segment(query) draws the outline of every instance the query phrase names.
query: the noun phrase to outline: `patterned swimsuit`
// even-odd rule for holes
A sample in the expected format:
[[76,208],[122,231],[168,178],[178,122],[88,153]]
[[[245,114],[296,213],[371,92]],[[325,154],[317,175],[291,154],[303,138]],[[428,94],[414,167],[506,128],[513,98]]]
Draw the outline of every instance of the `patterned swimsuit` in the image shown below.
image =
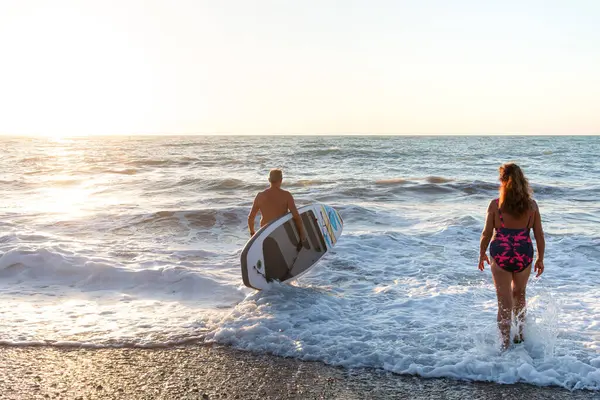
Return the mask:
[[531,217],[530,215],[526,228],[522,229],[505,228],[502,213],[500,210],[498,198],[497,200],[499,216],[501,223],[501,227],[496,229],[496,233],[490,245],[490,254],[499,267],[509,272],[520,272],[526,269],[532,263],[534,251],[532,241],[530,237],[530,229],[529,224]]

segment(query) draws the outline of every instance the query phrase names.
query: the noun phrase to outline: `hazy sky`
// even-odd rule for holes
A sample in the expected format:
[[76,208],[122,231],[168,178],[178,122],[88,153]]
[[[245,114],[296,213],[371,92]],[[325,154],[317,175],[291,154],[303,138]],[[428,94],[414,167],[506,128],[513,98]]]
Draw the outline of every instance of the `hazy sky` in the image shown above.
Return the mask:
[[83,134],[186,133],[301,133],[460,134],[491,133],[600,134],[600,0],[505,0],[285,1],[173,0],[169,1],[105,0],[0,0],[0,133],[58,135]]

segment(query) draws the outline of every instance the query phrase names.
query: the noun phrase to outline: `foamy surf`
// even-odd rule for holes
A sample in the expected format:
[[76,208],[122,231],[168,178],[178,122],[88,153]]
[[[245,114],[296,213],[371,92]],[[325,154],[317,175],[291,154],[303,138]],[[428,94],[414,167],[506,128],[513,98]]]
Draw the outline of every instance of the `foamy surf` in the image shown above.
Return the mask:
[[[396,373],[417,375],[429,378],[441,377],[495,382],[505,384],[524,382],[543,386],[554,385],[572,389],[600,390],[600,357],[593,354],[581,359],[581,351],[585,352],[585,345],[573,346],[569,339],[557,337],[561,329],[556,301],[546,294],[533,295],[525,331],[526,341],[505,352],[500,352],[495,321],[493,299],[482,294],[494,290],[488,285],[438,290],[435,282],[426,283],[428,296],[421,286],[408,283],[408,290],[397,289],[399,282],[395,282],[381,290],[372,289],[372,296],[378,304],[366,304],[361,296],[353,296],[348,293],[359,288],[364,289],[370,285],[346,281],[347,290],[337,290],[333,287],[321,288],[312,286],[299,288],[281,286],[271,291],[258,293],[237,305],[234,311],[206,336],[206,340],[232,345],[241,349],[315,361],[351,368],[380,368]],[[458,320],[452,323],[443,316],[453,315]],[[485,309],[483,314],[475,310]],[[472,318],[474,312],[479,318]]]

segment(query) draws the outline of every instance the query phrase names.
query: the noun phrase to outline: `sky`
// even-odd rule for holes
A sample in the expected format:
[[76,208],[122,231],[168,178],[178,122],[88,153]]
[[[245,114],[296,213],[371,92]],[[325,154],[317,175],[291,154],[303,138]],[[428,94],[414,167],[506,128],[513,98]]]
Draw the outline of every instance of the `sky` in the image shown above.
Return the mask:
[[401,1],[305,0],[299,1],[267,0],[146,0],[0,0],[0,134],[52,136],[110,134],[555,134],[600,134],[600,0],[427,0]]

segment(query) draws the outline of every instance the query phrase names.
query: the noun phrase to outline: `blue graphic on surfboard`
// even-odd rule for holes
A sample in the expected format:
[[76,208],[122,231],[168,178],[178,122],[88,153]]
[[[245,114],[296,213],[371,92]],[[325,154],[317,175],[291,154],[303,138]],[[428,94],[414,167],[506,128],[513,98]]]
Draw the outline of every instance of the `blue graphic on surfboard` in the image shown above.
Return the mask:
[[331,250],[341,236],[343,228],[343,221],[340,215],[333,207],[322,204],[312,204],[298,209],[306,234],[306,241],[301,244],[295,224],[290,213],[285,215],[261,228],[245,245],[241,257],[242,277],[245,285],[257,289],[266,289],[273,280],[289,283],[310,270],[325,254]]
[[342,225],[341,218],[337,212],[332,207],[325,205],[321,205],[320,216],[321,226],[321,230],[324,237],[329,247],[333,247],[337,241],[338,234],[337,236],[338,226],[341,230]]

